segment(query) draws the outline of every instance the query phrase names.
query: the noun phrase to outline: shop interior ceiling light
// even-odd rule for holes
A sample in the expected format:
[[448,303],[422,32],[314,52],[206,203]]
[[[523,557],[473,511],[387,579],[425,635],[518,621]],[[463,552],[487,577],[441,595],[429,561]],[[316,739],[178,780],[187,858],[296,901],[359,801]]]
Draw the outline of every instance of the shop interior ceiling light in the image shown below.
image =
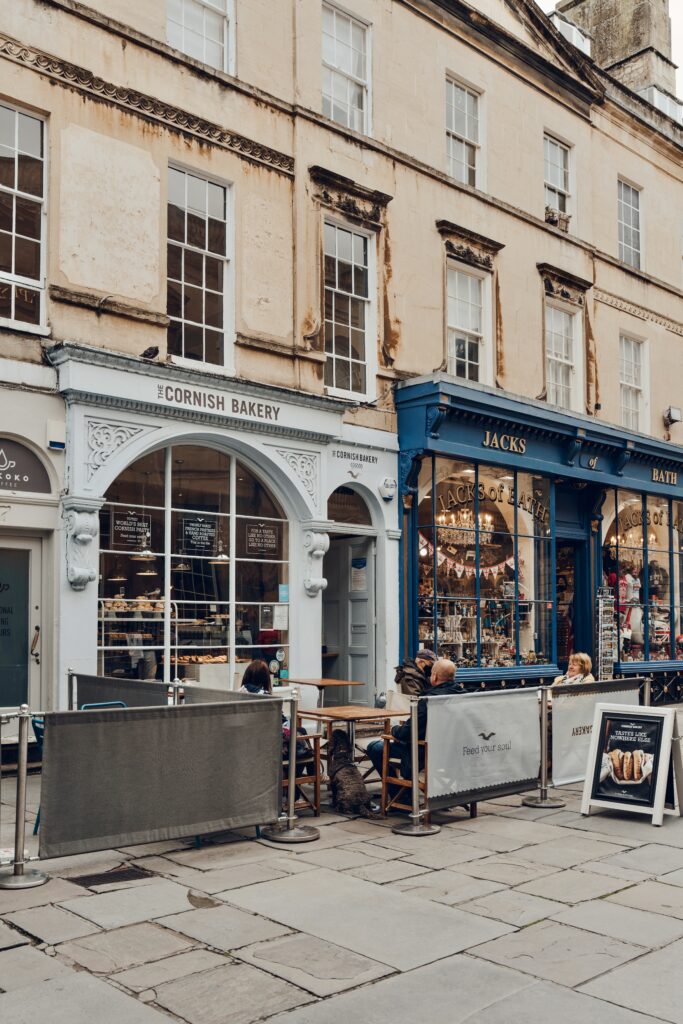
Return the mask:
[[188,563],[180,562],[177,566],[173,566],[173,572],[187,572],[191,571],[191,567]]
[[137,572],[136,576],[147,577],[156,577],[158,574],[155,568],[150,568]]
[[155,560],[156,556],[149,548],[145,548],[140,551],[136,553],[131,555],[131,559],[137,561],[150,561]]

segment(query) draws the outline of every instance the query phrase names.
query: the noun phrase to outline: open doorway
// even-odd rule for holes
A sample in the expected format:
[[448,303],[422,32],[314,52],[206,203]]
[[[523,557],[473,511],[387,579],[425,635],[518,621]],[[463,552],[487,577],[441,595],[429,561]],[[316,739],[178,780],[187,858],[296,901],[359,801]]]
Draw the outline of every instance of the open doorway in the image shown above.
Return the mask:
[[331,496],[328,503],[328,518],[338,525],[338,529],[330,532],[330,547],[324,562],[327,587],[323,594],[322,651],[322,676],[327,679],[348,680],[364,684],[360,686],[328,688],[325,700],[327,705],[353,703],[374,706],[376,650],[375,625],[375,540],[369,511],[361,496],[350,488],[340,486]]

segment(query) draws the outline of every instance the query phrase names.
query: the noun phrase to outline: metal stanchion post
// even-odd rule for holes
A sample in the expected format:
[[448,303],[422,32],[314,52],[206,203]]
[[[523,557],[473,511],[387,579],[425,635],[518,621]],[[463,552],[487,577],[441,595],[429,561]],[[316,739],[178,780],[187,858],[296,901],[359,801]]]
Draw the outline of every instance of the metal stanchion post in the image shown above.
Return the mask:
[[540,790],[539,795],[523,797],[522,805],[538,808],[559,809],[566,806],[566,802],[558,798],[548,796],[548,728],[549,724],[548,703],[548,688],[543,686],[540,690],[541,698],[541,712],[540,716],[541,742]]
[[645,707],[651,707],[652,682],[652,677],[647,675],[644,679],[643,694],[643,702]]
[[410,815],[411,823],[401,823],[392,827],[392,832],[402,835],[419,836],[437,835],[441,830],[440,826],[424,823],[422,819],[426,811],[420,808],[419,763],[418,708],[420,698],[411,697],[411,784],[412,810]]
[[9,889],[19,889],[35,887],[43,884],[48,881],[48,875],[41,871],[33,869],[25,870],[25,830],[28,742],[30,718],[28,705],[21,705],[18,720],[18,756],[14,862],[12,867],[0,872],[0,888]]
[[297,819],[295,811],[296,787],[296,755],[299,691],[295,686],[290,701],[290,726],[288,772],[287,816],[276,824],[263,827],[260,831],[261,837],[277,843],[300,843],[313,841],[320,838],[319,830],[315,827],[296,824]]

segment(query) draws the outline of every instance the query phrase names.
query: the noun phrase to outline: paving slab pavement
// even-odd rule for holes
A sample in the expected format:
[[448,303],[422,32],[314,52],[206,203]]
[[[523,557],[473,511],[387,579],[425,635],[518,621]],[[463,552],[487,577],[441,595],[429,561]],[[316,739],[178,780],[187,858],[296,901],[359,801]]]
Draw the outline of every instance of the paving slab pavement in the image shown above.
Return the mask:
[[102,981],[83,972],[69,972],[33,986],[28,994],[24,988],[0,996],[0,1012],[2,1019],[15,1024],[36,1024],[41,1021],[50,1024],[144,1024],[168,1024],[168,1018],[130,996]]
[[511,927],[451,908],[430,904],[404,893],[399,901],[395,893],[367,881],[323,869],[308,874],[233,891],[230,895],[230,902],[256,913],[261,913],[290,927],[338,944],[370,958],[404,971],[452,954],[510,931]]
[[683,1024],[683,975],[680,969],[681,959],[683,955],[683,939],[649,954],[627,968],[621,968],[586,985],[582,990],[607,1001],[677,1024]]
[[64,960],[78,964],[90,972],[97,974],[110,974],[116,971],[151,962],[191,948],[196,943],[190,937],[177,934],[156,924],[147,922],[96,934],[79,940],[60,944],[55,951]]

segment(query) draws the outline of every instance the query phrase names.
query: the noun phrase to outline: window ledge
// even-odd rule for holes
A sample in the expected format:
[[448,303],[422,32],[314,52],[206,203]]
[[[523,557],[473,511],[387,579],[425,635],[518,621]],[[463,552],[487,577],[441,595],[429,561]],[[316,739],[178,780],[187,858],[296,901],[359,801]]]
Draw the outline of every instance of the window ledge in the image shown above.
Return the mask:
[[168,355],[167,360],[169,364],[186,369],[194,370],[202,372],[207,372],[229,378],[234,377],[236,372],[233,365],[219,365],[191,359],[175,355]]
[[36,325],[28,324],[23,322],[4,318],[0,318],[0,328],[9,329],[19,333],[24,333],[42,337],[50,337],[52,332],[52,328],[48,326]]

